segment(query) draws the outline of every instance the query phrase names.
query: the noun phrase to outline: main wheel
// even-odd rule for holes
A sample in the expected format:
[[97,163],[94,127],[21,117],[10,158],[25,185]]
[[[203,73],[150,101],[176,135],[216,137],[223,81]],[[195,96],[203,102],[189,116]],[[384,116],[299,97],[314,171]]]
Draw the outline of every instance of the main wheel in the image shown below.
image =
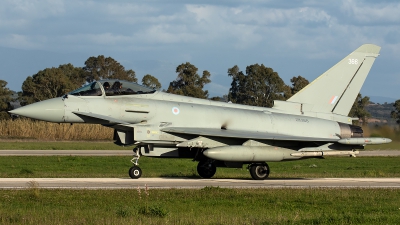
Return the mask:
[[266,179],[269,175],[270,171],[269,167],[267,163],[256,163],[258,164],[254,164],[250,165],[250,173],[253,179],[258,180],[262,180]]
[[136,166],[132,166],[129,170],[129,175],[132,179],[136,179],[140,178],[142,174],[142,169],[141,171],[140,167]]
[[203,160],[198,163],[197,170],[198,174],[203,178],[210,178],[214,176],[216,172],[216,168],[215,164],[211,162],[208,160]]

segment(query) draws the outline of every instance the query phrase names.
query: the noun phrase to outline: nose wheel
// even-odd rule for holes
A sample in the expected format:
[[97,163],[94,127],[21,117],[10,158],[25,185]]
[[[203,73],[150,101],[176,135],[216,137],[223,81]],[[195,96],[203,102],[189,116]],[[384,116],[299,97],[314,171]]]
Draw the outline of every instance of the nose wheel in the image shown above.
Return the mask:
[[137,179],[141,177],[142,175],[142,171],[139,166],[138,161],[140,157],[140,148],[135,147],[133,150],[133,159],[132,157],[131,161],[133,164],[133,165],[129,170],[129,176],[133,179]]
[[140,178],[142,174],[142,169],[141,171],[140,167],[136,166],[132,166],[129,170],[129,175],[132,179],[136,179]]

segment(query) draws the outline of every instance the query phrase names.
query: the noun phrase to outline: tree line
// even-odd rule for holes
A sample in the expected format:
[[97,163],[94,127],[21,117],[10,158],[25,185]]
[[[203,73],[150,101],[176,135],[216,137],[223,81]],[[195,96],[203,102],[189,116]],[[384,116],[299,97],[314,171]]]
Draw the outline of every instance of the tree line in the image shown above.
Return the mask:
[[[271,68],[258,64],[249,65],[243,72],[237,65],[227,69],[227,74],[232,80],[229,92],[223,96],[209,97],[208,91],[204,90],[204,86],[211,82],[210,77],[211,75],[209,71],[205,70],[200,75],[197,67],[187,61],[177,66],[176,71],[177,76],[174,80],[170,82],[169,86],[165,92],[192,97],[222,101],[229,101],[233,103],[265,107],[273,107],[273,100],[287,100],[303,88],[309,84],[308,80],[301,76],[294,77],[290,80],[291,84],[287,85],[280,77],[278,73]],[[71,64],[63,64],[58,67],[46,68],[31,76],[28,76],[22,85],[22,91],[18,93],[17,101],[22,105],[30,104],[52,98],[59,97],[84,85],[97,80],[106,79],[117,79],[138,82],[135,71],[131,69],[127,70],[119,62],[112,58],[101,55],[89,57],[85,62],[83,67],[76,67]],[[0,119],[6,119],[10,118],[7,111],[12,110],[13,92],[6,87],[7,82],[0,79]],[[356,117],[365,121],[370,115],[364,108],[369,102],[369,97],[358,95],[349,114],[350,117]],[[141,84],[153,89],[161,90],[161,84],[157,78],[147,73],[141,80]],[[400,124],[400,99],[394,104],[395,108],[392,113],[392,117]]]

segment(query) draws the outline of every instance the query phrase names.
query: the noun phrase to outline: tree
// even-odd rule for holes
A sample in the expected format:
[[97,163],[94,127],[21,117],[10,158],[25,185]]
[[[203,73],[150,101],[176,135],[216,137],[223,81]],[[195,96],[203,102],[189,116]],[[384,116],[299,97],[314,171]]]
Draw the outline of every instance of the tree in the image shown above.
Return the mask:
[[12,93],[14,93],[5,86],[7,86],[7,82],[3,80],[0,80],[0,120],[9,119],[10,117],[8,113],[6,112],[9,110],[11,110],[9,102],[10,103],[12,100]]
[[[370,98],[368,96],[362,97],[363,96],[359,93],[356,98],[354,103],[350,111],[348,116],[350,117],[354,117],[358,118],[363,121],[364,124],[368,123],[367,122],[367,118],[371,116],[370,113],[364,108],[369,104],[369,100]],[[359,122],[357,121],[353,121],[354,124],[359,124]]]
[[146,74],[142,79],[142,85],[143,85],[150,88],[158,90],[161,89],[161,84],[156,77],[153,76],[149,74]]
[[396,121],[399,125],[400,123],[400,99],[396,101],[395,101],[394,105],[393,105],[395,109],[395,110],[391,112],[391,117],[394,119],[396,119]]
[[79,87],[85,84],[86,80],[86,75],[84,71],[81,67],[74,67],[72,64],[68,63],[69,64],[64,64],[59,66],[58,68],[67,78],[73,85],[75,87]]
[[254,64],[246,67],[246,74],[243,74],[236,65],[228,70],[228,75],[232,77],[232,81],[228,96],[229,100],[235,103],[266,107],[273,107],[273,100],[286,100],[291,94],[290,87],[286,85],[276,72],[272,68],[266,67],[262,64]]
[[130,81],[137,82],[137,79],[134,71],[130,69],[131,70],[127,70],[118,62],[110,57],[105,58],[104,55],[100,55],[97,57],[93,57],[95,56],[90,57],[85,61],[85,65],[83,69],[86,73],[86,82],[90,83],[96,80],[107,79],[117,79]]
[[247,97],[246,95],[245,88],[246,77],[236,64],[234,67],[228,69],[228,76],[232,77],[231,87],[228,94],[228,100],[234,103],[240,103],[244,102]]
[[211,97],[210,100],[220,102],[218,101],[222,101],[222,98],[218,96],[214,96],[216,97]]
[[303,77],[301,76],[296,76],[298,77],[293,77],[290,81],[292,84],[291,90],[291,94],[293,95],[300,91],[302,89],[309,84],[309,81]]
[[211,74],[206,70],[203,73],[201,77],[197,72],[198,68],[188,62],[183,63],[177,67],[176,72],[178,75],[175,81],[170,82],[169,88],[168,88],[167,92],[170,93],[187,96],[206,99],[208,96],[208,91],[203,89],[205,84],[210,83],[210,79],[209,78]]
[[45,100],[51,98],[59,97],[81,86],[85,81],[85,77],[82,68],[77,68],[70,64],[64,64],[66,65],[61,65],[57,68],[47,68],[38,72],[38,73],[28,77],[23,83],[22,88],[22,94],[20,98],[20,101],[22,105],[30,104],[36,102]]
[[210,100],[215,101],[224,102],[228,102],[228,95],[225,95],[221,96],[215,96],[210,98]]

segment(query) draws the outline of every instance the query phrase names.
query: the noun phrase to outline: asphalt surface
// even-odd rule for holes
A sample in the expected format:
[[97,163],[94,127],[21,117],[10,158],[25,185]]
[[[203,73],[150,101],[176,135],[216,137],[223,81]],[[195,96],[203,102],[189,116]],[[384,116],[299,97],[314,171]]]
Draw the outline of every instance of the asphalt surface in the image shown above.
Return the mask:
[[[133,150],[0,150],[0,156],[133,156]],[[361,151],[356,157],[373,156],[400,156],[400,150],[380,150],[376,151]]]
[[22,189],[34,187],[52,189],[128,189],[143,188],[146,186],[151,189],[168,189],[172,188],[181,189],[200,189],[205,187],[238,188],[396,188],[400,188],[400,178],[329,178],[307,179],[269,179],[260,181],[248,179],[202,179],[180,178],[142,178],[138,179],[122,178],[0,178],[0,189]]

